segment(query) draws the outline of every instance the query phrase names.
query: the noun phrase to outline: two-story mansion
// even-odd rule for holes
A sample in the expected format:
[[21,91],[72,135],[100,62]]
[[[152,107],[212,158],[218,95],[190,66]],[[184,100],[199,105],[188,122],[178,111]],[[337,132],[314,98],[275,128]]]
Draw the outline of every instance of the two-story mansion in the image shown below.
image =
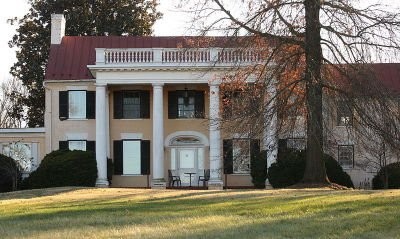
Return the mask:
[[[235,129],[220,128],[220,120],[222,116],[221,81],[226,74],[234,69],[263,62],[257,49],[240,49],[227,47],[227,38],[219,37],[212,38],[194,37],[64,36],[65,22],[63,15],[53,14],[52,18],[50,54],[45,76],[45,128],[21,129],[0,129],[0,152],[11,155],[15,150],[24,151],[25,159],[32,159],[33,165],[27,166],[27,171],[35,169],[45,154],[57,149],[90,150],[96,152],[98,172],[97,186],[108,186],[107,173],[107,158],[111,158],[114,164],[112,187],[143,187],[164,188],[169,179],[169,171],[180,177],[182,185],[198,185],[198,176],[203,176],[205,168],[210,171],[208,188],[237,187],[252,186],[250,171],[250,156],[262,149],[268,149],[268,166],[276,160],[278,144],[277,115],[264,119],[262,133],[256,137],[245,133],[235,133]],[[367,154],[348,131],[353,116],[351,111],[337,107],[337,117],[327,125],[335,135],[335,140],[328,140],[326,152],[334,156],[350,175],[356,187],[362,182],[370,181],[375,172],[357,165],[365,159]],[[283,140],[287,147],[304,148],[305,142],[304,127],[287,135],[279,132],[279,138]],[[378,65],[384,81],[394,82],[393,86],[400,86],[400,64]],[[275,88],[272,83],[267,89],[267,98],[274,95]]]
[[[45,129],[45,152],[64,148],[95,151],[98,168],[97,186],[107,186],[107,158],[113,159],[114,165],[113,186],[134,187],[165,187],[169,169],[180,176],[183,185],[190,183],[197,185],[198,176],[203,175],[204,169],[210,169],[209,188],[222,188],[224,179],[232,186],[252,186],[249,170],[251,151],[260,150],[259,141],[233,135],[223,135],[219,126],[220,108],[220,94],[219,90],[220,78],[239,61],[243,65],[253,64],[260,60],[255,51],[239,52],[233,50],[218,48],[223,43],[225,38],[216,38],[205,48],[189,47],[185,37],[146,37],[108,36],[98,37],[64,36],[64,19],[62,15],[53,15],[50,54],[44,82],[46,94]],[[236,152],[244,152],[232,164],[229,177],[223,177],[223,140],[231,145],[230,149]]]

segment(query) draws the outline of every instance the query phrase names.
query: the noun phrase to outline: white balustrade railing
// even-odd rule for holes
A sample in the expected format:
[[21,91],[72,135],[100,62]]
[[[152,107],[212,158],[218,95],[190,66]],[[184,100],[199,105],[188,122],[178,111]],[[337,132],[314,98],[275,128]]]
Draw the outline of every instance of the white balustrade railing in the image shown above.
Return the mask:
[[121,64],[143,64],[152,63],[171,64],[173,63],[178,64],[192,64],[194,63],[199,64],[208,63],[218,64],[249,63],[263,62],[263,50],[258,49],[216,48],[124,48],[107,49],[105,48],[96,48],[96,64],[112,64],[116,65]]

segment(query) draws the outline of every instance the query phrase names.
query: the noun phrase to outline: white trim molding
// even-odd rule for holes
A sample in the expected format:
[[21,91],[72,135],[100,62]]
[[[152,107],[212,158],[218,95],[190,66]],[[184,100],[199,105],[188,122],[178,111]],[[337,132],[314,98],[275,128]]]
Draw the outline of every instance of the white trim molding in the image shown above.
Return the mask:
[[199,139],[201,144],[207,147],[208,146],[210,145],[209,142],[208,138],[203,134],[199,132],[195,131],[177,131],[175,132],[170,134],[166,137],[165,142],[165,147],[171,147],[172,145],[172,141],[178,137],[194,137]]

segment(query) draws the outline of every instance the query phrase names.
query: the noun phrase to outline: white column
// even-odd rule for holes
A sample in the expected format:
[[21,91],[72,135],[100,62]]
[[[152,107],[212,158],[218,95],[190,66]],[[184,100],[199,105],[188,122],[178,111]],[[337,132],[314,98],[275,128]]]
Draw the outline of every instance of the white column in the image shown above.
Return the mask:
[[106,103],[106,85],[101,85],[97,84],[96,87],[96,159],[97,163],[98,177],[96,181],[96,187],[108,187],[109,184],[107,178],[107,139],[106,141],[107,134],[106,129],[107,131],[106,122],[106,107],[109,107]]
[[219,110],[219,104],[220,100],[219,93],[219,83],[215,82],[209,83],[210,89],[209,119],[210,149],[209,155],[210,161],[210,179],[208,185],[208,189],[216,189],[220,190],[223,189],[222,174],[221,146],[220,125]]
[[152,188],[165,188],[166,186],[164,175],[164,136],[163,113],[163,83],[154,83],[153,86],[153,148],[152,146],[153,157]]
[[[264,117],[264,127],[263,146],[263,150],[267,150],[267,168],[269,168],[272,163],[276,162],[278,151],[278,135],[277,126],[278,128],[277,120],[276,97],[276,80],[270,80],[267,90],[267,94],[265,98],[265,104],[267,104],[265,108]],[[266,188],[273,188],[269,182],[268,177],[266,180]]]

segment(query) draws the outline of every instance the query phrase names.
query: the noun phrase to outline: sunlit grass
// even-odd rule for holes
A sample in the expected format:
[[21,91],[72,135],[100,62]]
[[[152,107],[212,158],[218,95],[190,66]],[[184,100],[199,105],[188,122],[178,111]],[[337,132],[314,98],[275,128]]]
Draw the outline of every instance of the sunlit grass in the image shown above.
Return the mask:
[[239,190],[217,191],[191,191],[122,189],[54,188],[56,189],[37,190],[0,194],[0,238],[400,238],[400,191],[361,191],[303,190]]

